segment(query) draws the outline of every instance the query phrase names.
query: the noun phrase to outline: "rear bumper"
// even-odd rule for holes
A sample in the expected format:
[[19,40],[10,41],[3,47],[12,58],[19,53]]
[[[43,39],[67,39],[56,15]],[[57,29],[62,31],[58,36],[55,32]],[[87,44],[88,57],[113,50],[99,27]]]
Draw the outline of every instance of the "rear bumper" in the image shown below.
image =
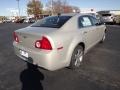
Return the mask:
[[[62,68],[67,66],[68,65],[64,62],[65,61],[61,59],[63,59],[60,54],[60,53],[55,50],[52,51],[38,50],[37,51],[29,49],[25,47],[19,45],[14,42],[13,44],[14,48],[15,54],[22,59],[35,65],[37,65],[45,69],[52,71]],[[23,50],[27,52],[28,53],[28,57],[30,58],[27,58],[23,56],[20,54],[20,50]]]

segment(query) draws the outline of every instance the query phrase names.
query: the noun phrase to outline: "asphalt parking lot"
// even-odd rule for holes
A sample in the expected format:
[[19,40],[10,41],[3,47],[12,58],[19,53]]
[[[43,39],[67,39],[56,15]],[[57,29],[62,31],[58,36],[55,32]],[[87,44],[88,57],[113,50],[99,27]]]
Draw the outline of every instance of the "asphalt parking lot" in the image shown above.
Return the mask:
[[23,61],[14,54],[12,43],[13,39],[12,38],[12,34],[14,30],[28,26],[28,24],[0,24],[0,90],[120,90],[120,26],[112,25],[107,26],[107,36],[105,42],[102,44],[98,44],[85,55],[84,61],[79,70],[75,71],[73,71],[67,68],[64,68],[60,70],[52,72],[35,67],[27,66],[26,62]]

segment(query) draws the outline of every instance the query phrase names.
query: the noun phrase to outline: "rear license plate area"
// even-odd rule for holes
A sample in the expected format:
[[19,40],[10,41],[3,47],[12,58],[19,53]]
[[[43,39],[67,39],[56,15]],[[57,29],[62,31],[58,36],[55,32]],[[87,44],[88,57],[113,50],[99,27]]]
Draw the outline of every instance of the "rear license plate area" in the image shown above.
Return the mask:
[[27,52],[23,50],[19,50],[21,56],[26,57],[24,58],[28,58],[28,53]]

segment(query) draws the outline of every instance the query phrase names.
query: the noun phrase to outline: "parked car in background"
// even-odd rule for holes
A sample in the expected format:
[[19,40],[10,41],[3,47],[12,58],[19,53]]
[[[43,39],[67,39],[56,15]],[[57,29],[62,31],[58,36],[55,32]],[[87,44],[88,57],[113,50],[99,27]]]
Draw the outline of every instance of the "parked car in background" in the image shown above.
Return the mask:
[[12,19],[12,23],[15,23],[16,20],[14,19]]
[[34,18],[28,18],[24,20],[24,23],[32,23],[36,22],[36,19]]
[[115,23],[120,25],[120,15],[116,15],[114,19]]
[[31,18],[29,22],[31,23],[35,23],[36,21],[36,19],[35,18]]
[[106,13],[108,14],[101,14],[103,19],[104,24],[105,23],[109,23],[114,24],[115,23],[114,19],[114,17],[115,19],[114,14]]
[[25,19],[18,19],[14,22],[17,23],[23,23]]
[[29,19],[25,19],[24,22],[25,23],[29,23]]
[[13,21],[9,19],[6,19],[1,22],[6,23],[11,23]]
[[44,18],[29,26],[25,28],[17,30],[14,33],[14,41],[13,43],[15,52],[17,56],[28,62],[39,66],[52,71],[55,70],[65,67],[69,67],[73,69],[75,69],[79,68],[83,60],[84,54],[90,49],[97,44],[97,43],[102,42],[105,40],[106,30],[106,26],[103,24],[101,22],[91,15],[87,14],[64,14],[56,16],[51,16]]

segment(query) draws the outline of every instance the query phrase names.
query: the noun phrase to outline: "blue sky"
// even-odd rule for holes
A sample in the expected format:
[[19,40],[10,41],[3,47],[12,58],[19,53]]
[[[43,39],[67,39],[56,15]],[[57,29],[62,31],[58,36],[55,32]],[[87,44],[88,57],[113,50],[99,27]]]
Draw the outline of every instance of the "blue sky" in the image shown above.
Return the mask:
[[[93,8],[101,10],[117,10],[115,9],[120,10],[120,0],[67,0],[71,6],[72,5],[77,6],[81,8]],[[16,0],[1,0],[0,5],[0,17],[1,15],[4,16],[10,16],[11,14],[9,10],[12,9],[17,9],[17,4]],[[25,14],[26,7],[26,3],[27,5],[28,0],[20,0],[20,3],[21,15],[25,15],[26,13]],[[41,2],[45,5],[48,0],[41,0]]]

